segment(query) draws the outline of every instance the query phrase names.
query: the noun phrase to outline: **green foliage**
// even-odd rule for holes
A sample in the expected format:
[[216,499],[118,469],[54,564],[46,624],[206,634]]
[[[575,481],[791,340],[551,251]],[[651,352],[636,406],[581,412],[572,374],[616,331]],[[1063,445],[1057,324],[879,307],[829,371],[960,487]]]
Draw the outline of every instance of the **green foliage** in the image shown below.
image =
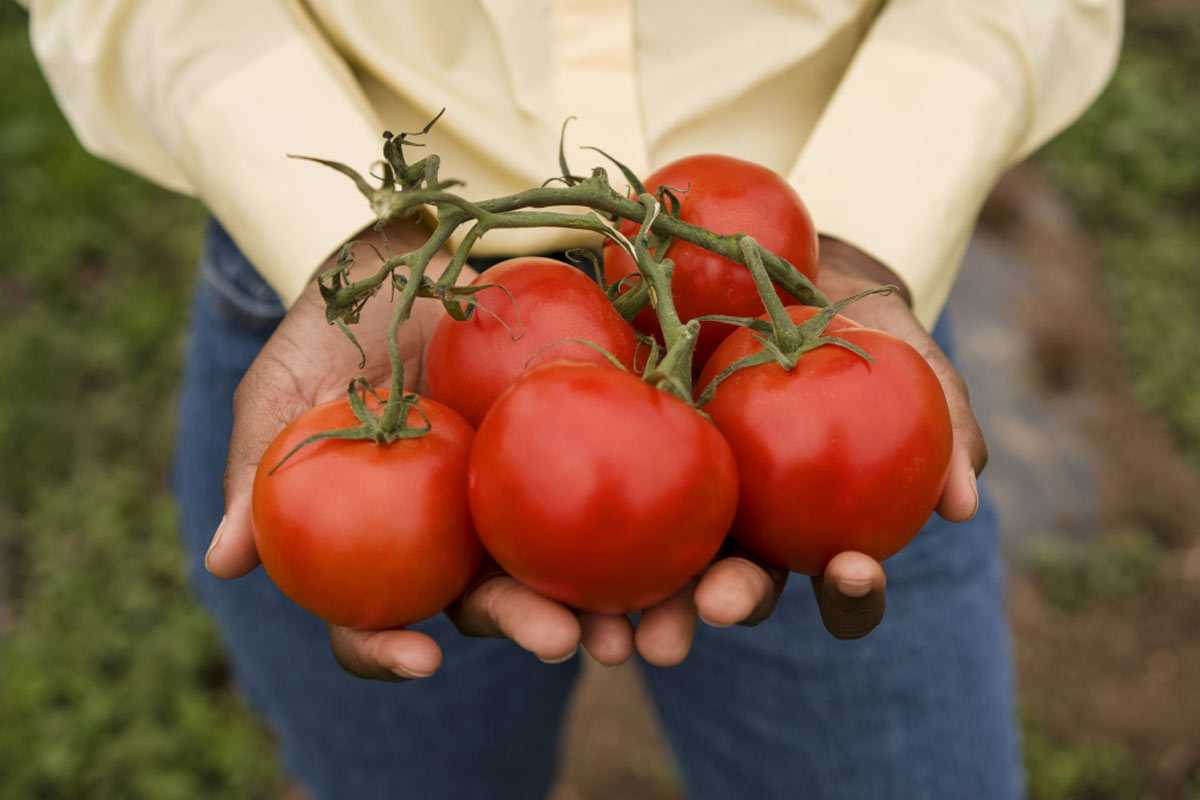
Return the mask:
[[1064,541],[1054,537],[1040,537],[1035,539],[1028,556],[1028,562],[1044,596],[1055,606],[1066,611],[1077,611],[1094,602],[1119,600],[1135,596],[1156,574],[1165,554],[1162,546],[1151,534],[1138,530],[1118,530],[1086,543]]
[[1125,800],[1144,797],[1145,778],[1131,754],[1113,743],[1093,741],[1066,744],[1049,737],[1032,722],[1026,721],[1023,727],[1023,740],[1030,800]]
[[[1041,156],[1080,217],[1096,247],[1111,315],[1138,401],[1168,421],[1182,450],[1200,466],[1200,341],[1200,231],[1196,217],[1200,205],[1200,96],[1192,85],[1200,70],[1200,13],[1192,3],[1166,0],[1154,3],[1129,3],[1125,46],[1118,72],[1098,104]],[[1062,610],[1075,610],[1095,601],[1120,599],[1135,593],[1152,577],[1165,554],[1152,536],[1142,531],[1116,532],[1085,546],[1047,546],[1031,554],[1031,563],[1046,597]],[[1055,742],[1027,723],[1025,751],[1032,800],[1120,800],[1145,796],[1144,778],[1129,754],[1110,742]]]
[[1200,226],[1196,223],[1200,204],[1200,94],[1194,90],[1194,77],[1200,73],[1200,14],[1190,2],[1128,3],[1129,19],[1125,49],[1118,72],[1104,96],[1077,125],[1051,146],[1043,157],[1096,242],[1119,340],[1127,356],[1136,395],[1146,407],[1165,416],[1193,462],[1200,465],[1200,372],[1193,367],[1200,358]]
[[0,101],[0,232],[5,254],[0,280],[0,370],[5,388],[0,406],[0,721],[0,798],[252,798],[270,795],[279,782],[268,737],[229,689],[211,624],[189,595],[167,479],[184,318],[202,213],[193,203],[166,194],[82,152],[54,105],[29,53],[24,16],[9,3],[0,6],[0,71],[6,83]]

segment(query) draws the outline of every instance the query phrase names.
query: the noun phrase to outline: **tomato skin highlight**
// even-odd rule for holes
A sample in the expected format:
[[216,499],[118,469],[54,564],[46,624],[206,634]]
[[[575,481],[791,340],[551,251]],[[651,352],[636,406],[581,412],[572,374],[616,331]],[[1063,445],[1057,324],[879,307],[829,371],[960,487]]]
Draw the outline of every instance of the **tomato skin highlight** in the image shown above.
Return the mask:
[[[724,155],[695,155],[674,161],[649,176],[644,185],[651,194],[662,185],[673,189],[680,202],[679,218],[719,234],[748,234],[765,248],[779,255],[815,282],[818,271],[818,240],[812,220],[796,191],[778,174],[758,164]],[[687,242],[675,241],[666,254],[675,264],[671,289],[678,313],[684,322],[701,315],[718,314],[755,317],[765,311],[749,271],[742,265]],[[634,260],[618,246],[608,242],[604,248],[605,282],[612,284],[638,272]],[[696,347],[695,364],[702,365],[731,330],[727,325],[704,322]],[[649,335],[662,336],[653,310],[647,307],[635,319],[636,328]],[[640,225],[625,220],[618,228],[627,236],[634,236]],[[777,287],[777,293],[786,304],[798,302]]]
[[732,454],[716,428],[686,404],[623,371],[581,363],[555,362],[527,372],[496,402],[479,429],[472,449],[469,476],[469,502],[482,542],[499,564],[513,577],[546,596],[587,612],[624,613],[647,608],[678,591],[713,559],[725,537],[736,507],[737,477]]
[[[324,440],[304,446],[271,475],[270,470],[299,442],[317,432],[358,425],[346,399],[315,406],[285,428],[264,452],[254,483],[252,512],[256,545],[264,568],[280,590],[297,604],[332,624],[362,629],[378,629],[405,626],[437,614],[463,592],[480,567],[483,551],[470,520],[466,499],[466,472],[473,430],[457,412],[423,397],[418,404],[432,426],[426,435],[382,446],[370,441]],[[414,427],[423,425],[421,416],[413,409],[407,422]],[[378,414],[378,403],[368,405]]]
[[477,278],[472,285],[495,284],[504,288],[483,289],[474,298],[485,310],[476,309],[467,321],[458,321],[448,316],[440,320],[429,345],[427,370],[428,396],[461,412],[472,425],[478,425],[496,398],[529,367],[552,360],[566,359],[608,365],[603,355],[583,344],[563,341],[570,338],[587,339],[605,349],[632,370],[638,345],[634,330],[616,311],[597,283],[572,266],[549,258],[521,257],[499,263]]
[[[919,353],[905,342],[880,331],[858,328],[837,330],[837,335],[861,347],[875,358],[871,364],[844,348],[829,344],[803,354],[791,373],[772,363],[741,370],[722,383],[705,408],[734,451],[740,476],[739,509],[731,534],[742,545],[769,564],[812,575],[820,574],[833,556],[849,549],[882,560],[896,553],[916,535],[937,506],[948,474],[953,436],[947,404],[939,380]],[[748,330],[738,330],[724,342],[706,366],[701,386],[730,364],[761,349]]]

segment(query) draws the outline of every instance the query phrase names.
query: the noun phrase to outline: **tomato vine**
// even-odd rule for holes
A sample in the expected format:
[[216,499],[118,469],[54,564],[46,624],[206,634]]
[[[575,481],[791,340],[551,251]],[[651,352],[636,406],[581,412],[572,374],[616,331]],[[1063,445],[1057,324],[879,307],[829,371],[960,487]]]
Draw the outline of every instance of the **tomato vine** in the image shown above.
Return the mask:
[[[354,339],[350,326],[357,322],[363,305],[386,284],[400,292],[387,334],[391,369],[390,391],[380,416],[359,416],[361,428],[330,432],[330,436],[368,438],[385,442],[420,434],[405,427],[414,396],[404,392],[404,370],[396,336],[418,297],[437,299],[457,319],[469,314],[471,294],[485,287],[455,286],[475,244],[492,229],[550,227],[589,231],[619,245],[635,260],[643,281],[616,299],[617,309],[628,319],[649,302],[658,318],[666,346],[665,355],[648,369],[646,380],[692,404],[692,356],[701,320],[681,321],[671,294],[672,261],[664,256],[672,240],[686,241],[748,267],[754,276],[774,321],[771,336],[784,338],[777,352],[794,352],[794,324],[774,312],[779,303],[770,287],[773,280],[803,304],[825,308],[830,303],[812,282],[790,263],[743,234],[721,235],[677,218],[678,201],[668,189],[652,196],[633,172],[603,151],[595,149],[615,164],[637,194],[634,200],[613,188],[604,167],[595,167],[587,178],[571,174],[564,150],[566,122],[559,148],[560,174],[536,188],[488,200],[471,201],[449,190],[460,182],[440,177],[440,159],[435,153],[410,163],[404,148],[423,145],[412,140],[428,133],[441,116],[441,112],[419,132],[385,133],[379,185],[374,187],[360,172],[342,163],[312,156],[292,156],[328,166],[349,177],[371,205],[379,231],[393,220],[431,215],[431,232],[422,246],[402,254],[380,254],[381,265],[373,274],[351,281],[354,242],[345,245],[335,266],[317,276],[328,320]],[[435,282],[424,275],[430,262],[462,226],[472,224],[455,249],[446,270]],[[622,219],[641,224],[636,235],[630,239],[614,227]],[[352,400],[361,400],[362,387],[356,381],[349,389]],[[577,206],[588,210],[576,214],[545,209]],[[736,324],[753,324],[746,320],[725,319]],[[364,415],[372,413],[359,401]]]

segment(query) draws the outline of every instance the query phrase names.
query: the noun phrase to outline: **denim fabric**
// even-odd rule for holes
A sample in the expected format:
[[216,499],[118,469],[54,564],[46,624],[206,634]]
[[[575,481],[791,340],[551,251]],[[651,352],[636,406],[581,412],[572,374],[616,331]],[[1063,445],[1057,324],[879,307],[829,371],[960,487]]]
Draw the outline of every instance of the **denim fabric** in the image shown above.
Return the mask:
[[[1007,632],[995,520],[986,502],[970,524],[951,526],[933,519],[910,546],[888,562],[888,614],[883,626],[861,641],[839,642],[823,631],[807,580],[792,580],[773,618],[756,628],[715,630],[700,624],[693,654],[674,670],[642,666],[691,800],[738,798],[968,798],[1006,800],[1022,794]],[[285,766],[319,798],[536,798],[552,785],[562,714],[579,668],[578,659],[550,667],[506,641],[462,638],[443,617],[419,625],[446,649],[443,670],[434,678],[402,685],[355,680],[341,671],[330,654],[324,625],[280,596],[261,569],[233,583],[214,579],[203,570],[203,555],[223,511],[222,474],[232,422],[231,399],[236,385],[284,313],[279,301],[217,224],[210,226],[192,318],[174,474],[192,582],[219,625],[239,685],[277,733]],[[936,337],[949,352],[948,331],[943,322]]]

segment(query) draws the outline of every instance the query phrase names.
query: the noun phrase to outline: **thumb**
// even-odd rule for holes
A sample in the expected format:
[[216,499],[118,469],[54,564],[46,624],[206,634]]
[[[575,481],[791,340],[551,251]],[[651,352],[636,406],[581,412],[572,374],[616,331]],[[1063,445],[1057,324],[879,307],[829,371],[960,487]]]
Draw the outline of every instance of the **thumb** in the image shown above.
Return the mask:
[[234,421],[224,479],[225,513],[214,535],[205,558],[205,565],[209,572],[220,578],[237,578],[253,570],[259,562],[254,539],[252,519],[252,495],[255,476],[262,454],[281,429],[311,406],[296,394],[297,382],[280,359],[271,357],[269,342],[241,381],[234,395]]
[[884,616],[886,604],[886,576],[880,563],[862,553],[847,551],[836,556],[830,561],[822,575],[813,577],[812,582],[822,620],[829,632],[838,639],[857,639],[866,635],[879,625]]

